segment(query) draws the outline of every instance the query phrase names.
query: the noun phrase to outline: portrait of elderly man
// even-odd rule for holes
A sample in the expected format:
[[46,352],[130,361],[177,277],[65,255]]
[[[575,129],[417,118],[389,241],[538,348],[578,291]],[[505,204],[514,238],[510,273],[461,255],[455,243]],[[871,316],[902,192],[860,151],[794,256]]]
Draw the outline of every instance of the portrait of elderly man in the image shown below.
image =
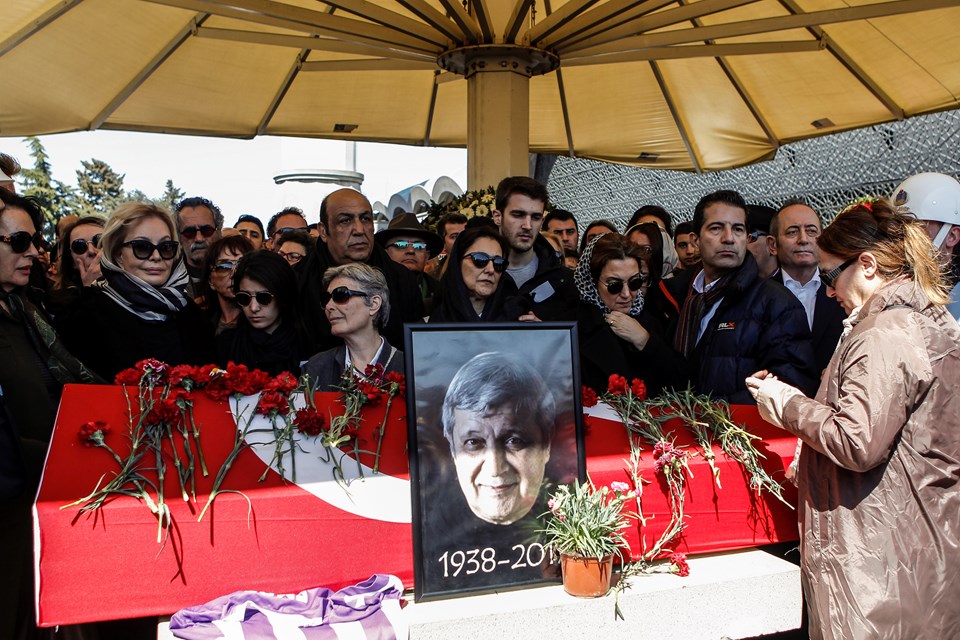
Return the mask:
[[554,398],[539,373],[529,365],[503,353],[491,352],[475,356],[459,370],[448,389],[443,405],[443,434],[449,442],[459,486],[472,513],[482,520],[495,525],[511,525],[530,513],[541,492],[546,465],[549,459],[556,415]]
[[574,405],[574,338],[570,326],[463,328],[459,325],[429,325],[411,329],[408,358],[408,390],[416,407],[415,464],[410,468],[415,491],[414,522],[418,597],[541,582],[559,576],[559,568],[545,548],[540,531],[550,495],[558,485],[578,480],[580,459],[577,443],[578,413]]

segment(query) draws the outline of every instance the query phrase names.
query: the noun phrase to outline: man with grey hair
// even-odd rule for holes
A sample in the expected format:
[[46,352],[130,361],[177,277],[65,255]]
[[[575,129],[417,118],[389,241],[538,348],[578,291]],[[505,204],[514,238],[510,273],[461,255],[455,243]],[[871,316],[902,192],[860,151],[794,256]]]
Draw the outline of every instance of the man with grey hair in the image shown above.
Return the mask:
[[223,215],[218,207],[208,199],[194,196],[182,199],[175,207],[174,216],[187,269],[191,282],[191,295],[195,295],[195,291],[202,273],[205,256],[212,242],[220,238],[224,220]]
[[451,382],[444,399],[442,415],[444,435],[449,441],[459,486],[471,511],[482,520],[495,525],[511,525],[527,515],[538,499],[551,449],[556,416],[555,399],[541,376],[532,366],[500,351],[478,354],[461,367]]

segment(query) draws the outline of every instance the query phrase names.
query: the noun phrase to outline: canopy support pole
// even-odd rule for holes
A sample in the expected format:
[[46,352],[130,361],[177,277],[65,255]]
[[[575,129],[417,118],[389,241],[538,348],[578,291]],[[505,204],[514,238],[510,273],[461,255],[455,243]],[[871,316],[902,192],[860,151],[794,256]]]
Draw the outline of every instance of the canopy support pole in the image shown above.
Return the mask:
[[496,184],[503,178],[509,176],[529,176],[529,134],[530,108],[529,87],[530,77],[554,71],[559,65],[559,60],[554,54],[531,47],[495,45],[482,45],[462,48],[445,53],[438,60],[439,67],[463,75],[467,78],[467,168],[469,189],[480,189]]

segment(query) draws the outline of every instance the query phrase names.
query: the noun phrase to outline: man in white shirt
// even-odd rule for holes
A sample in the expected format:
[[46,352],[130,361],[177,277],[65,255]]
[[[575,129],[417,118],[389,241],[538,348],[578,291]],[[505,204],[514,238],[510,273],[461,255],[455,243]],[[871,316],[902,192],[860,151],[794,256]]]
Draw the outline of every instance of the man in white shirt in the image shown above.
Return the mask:
[[773,277],[795,295],[804,307],[813,338],[813,346],[818,374],[826,367],[836,347],[843,329],[842,321],[846,314],[835,298],[828,297],[819,277],[819,251],[817,239],[822,231],[822,224],[816,212],[801,200],[788,200],[771,219],[769,229],[770,235],[766,237],[770,252],[779,259],[780,269]]

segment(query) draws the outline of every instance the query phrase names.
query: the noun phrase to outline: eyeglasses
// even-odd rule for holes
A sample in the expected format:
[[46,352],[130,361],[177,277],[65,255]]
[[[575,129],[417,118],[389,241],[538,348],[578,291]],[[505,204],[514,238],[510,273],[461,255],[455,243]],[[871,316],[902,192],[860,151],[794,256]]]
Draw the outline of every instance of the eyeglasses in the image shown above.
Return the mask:
[[631,292],[636,292],[641,288],[645,280],[644,275],[637,275],[630,278],[626,283],[622,280],[618,279],[613,279],[602,283],[606,288],[608,292],[614,295],[620,294],[623,290],[625,284]]
[[362,291],[354,290],[348,288],[344,286],[334,288],[332,291],[322,291],[320,294],[322,305],[325,306],[329,303],[331,299],[337,304],[344,304],[353,296],[368,297],[368,294]]
[[91,241],[84,239],[77,239],[72,241],[70,245],[71,252],[77,255],[82,255],[88,251],[88,245],[92,245],[95,249],[99,247],[102,234],[96,234]]
[[40,232],[32,234],[25,231],[19,231],[7,236],[0,235],[0,241],[9,244],[13,253],[20,254],[26,252],[31,244],[39,249],[42,242],[42,237]]
[[411,248],[415,251],[427,251],[427,243],[423,242],[396,241],[387,245],[387,248],[394,247],[401,250],[405,250]]
[[477,269],[483,270],[492,260],[495,273],[500,273],[504,272],[508,265],[508,260],[499,256],[492,256],[483,252],[472,252],[465,255],[464,258],[469,258]]
[[834,269],[827,272],[820,270],[821,283],[829,287],[833,287],[836,280],[844,270],[858,261],[859,255],[849,259]]
[[191,239],[195,238],[199,232],[205,239],[210,237],[215,233],[216,229],[213,225],[203,224],[205,225],[192,226],[186,227],[180,231],[181,236]]
[[282,251],[278,251],[280,256],[287,260],[290,265],[298,263],[304,256],[304,254],[297,252],[286,252]]
[[274,301],[274,296],[272,293],[265,291],[260,291],[253,294],[243,291],[235,293],[234,299],[237,304],[242,307],[246,307],[255,299],[261,307],[270,305]]
[[769,233],[759,230],[753,230],[748,235],[748,243],[752,243],[757,241],[761,237],[769,235]]
[[221,272],[233,271],[236,267],[237,263],[236,261],[222,261],[215,264],[214,271]]
[[173,240],[168,240],[155,244],[147,240],[141,239],[138,239],[126,242],[121,245],[123,247],[130,247],[135,257],[141,260],[146,260],[152,257],[154,251],[157,251],[163,260],[168,260],[172,259],[176,256],[180,246],[178,242]]

